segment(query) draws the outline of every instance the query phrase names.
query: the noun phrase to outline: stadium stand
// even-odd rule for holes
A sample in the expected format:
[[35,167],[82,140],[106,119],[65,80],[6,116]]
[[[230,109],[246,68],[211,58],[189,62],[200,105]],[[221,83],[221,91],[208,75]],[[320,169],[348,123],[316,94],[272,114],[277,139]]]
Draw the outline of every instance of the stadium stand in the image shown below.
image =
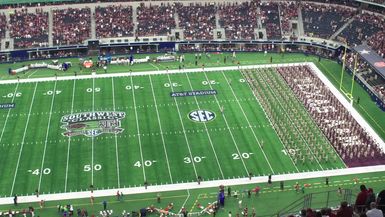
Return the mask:
[[39,47],[43,47],[48,46],[48,12],[43,12],[42,10],[36,9],[35,13],[29,13],[27,9],[21,9],[23,10],[16,11],[10,15],[10,26],[11,36],[15,41],[15,48]]
[[292,28],[290,24],[290,20],[297,20],[298,18],[298,12],[299,4],[296,2],[280,2],[279,4],[281,23],[281,28],[284,35],[292,35]]
[[372,49],[377,51],[378,55],[379,55],[384,58],[385,58],[385,29],[383,29],[383,30],[376,33],[369,38],[368,38],[367,42],[368,44]]
[[280,40],[282,37],[281,33],[280,22],[278,5],[277,3],[265,2],[264,2],[260,4],[262,26],[267,29],[266,30],[267,38],[270,39]]
[[7,24],[5,15],[4,14],[0,14],[0,39],[5,37],[5,33]]
[[324,4],[304,3],[302,6],[302,13],[304,25],[306,35],[313,37],[318,37],[328,39],[352,17],[355,13],[355,9],[340,6],[336,6]]
[[216,26],[215,15],[217,11],[215,4],[207,4],[201,5],[198,4],[186,6],[178,5],[179,26],[184,29],[184,35],[185,39],[190,40],[213,40],[213,30]]
[[99,38],[122,37],[133,36],[134,34],[133,30],[134,26],[132,19],[132,6],[126,7],[119,5],[111,5],[107,7],[96,7],[95,11],[96,33],[96,37]]
[[384,27],[385,22],[383,17],[374,14],[364,13],[354,17],[354,19],[352,23],[348,25],[348,27],[343,30],[340,35],[341,36],[346,39],[347,43],[352,46],[358,45],[360,44],[376,33],[383,29]]
[[221,26],[225,29],[225,34],[227,39],[233,39],[237,40],[242,39],[250,40],[255,38],[254,35],[254,29],[257,28],[257,6],[255,2],[244,2],[240,4],[238,3],[222,5],[220,7],[219,18],[219,22]]
[[53,15],[53,39],[54,45],[59,45],[82,44],[86,39],[90,38],[91,28],[91,12],[90,8],[67,8],[69,9],[58,10],[54,10]]
[[167,4],[155,5],[150,5],[148,8],[144,3],[140,3],[142,4],[137,8],[137,17],[138,25],[136,35],[139,36],[166,36],[171,33],[171,29],[175,28],[176,24],[174,16],[175,12],[175,6]]

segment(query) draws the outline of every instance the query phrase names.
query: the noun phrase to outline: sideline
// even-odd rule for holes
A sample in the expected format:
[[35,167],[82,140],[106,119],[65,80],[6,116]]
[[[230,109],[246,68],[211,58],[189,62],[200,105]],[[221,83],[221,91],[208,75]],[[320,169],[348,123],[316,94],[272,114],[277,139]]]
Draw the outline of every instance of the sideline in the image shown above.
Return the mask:
[[40,82],[57,81],[72,80],[76,79],[77,80],[99,78],[125,77],[136,76],[154,75],[171,74],[191,72],[208,72],[223,71],[244,69],[265,68],[271,67],[294,66],[303,65],[306,63],[286,63],[284,64],[277,64],[255,65],[236,66],[218,67],[211,67],[202,69],[202,68],[185,69],[179,70],[180,69],[170,70],[161,70],[151,71],[135,72],[115,73],[95,74],[71,76],[46,77],[42,78],[30,78],[24,79],[20,78],[20,80],[15,79],[11,80],[0,80],[0,84],[10,84],[23,83]]
[[[18,203],[38,202],[42,200],[51,201],[75,199],[95,197],[102,197],[115,195],[118,190],[124,193],[124,195],[128,195],[146,193],[152,193],[172,191],[183,190],[190,189],[188,190],[196,189],[217,187],[220,185],[230,186],[250,184],[265,183],[267,182],[267,176],[262,176],[258,177],[253,177],[250,181],[249,177],[234,179],[207,181],[203,181],[199,184],[195,182],[172,184],[149,186],[145,189],[144,187],[120,188],[104,190],[97,190],[92,193],[88,191],[64,193],[48,194],[43,194],[38,197],[34,195],[28,196],[18,196]],[[296,173],[277,175],[273,175],[273,182],[282,181],[298,180],[315,178],[348,175],[362,173],[380,172],[385,171],[385,167],[382,165],[377,166],[361,167],[329,170],[300,173]],[[0,198],[0,205],[11,204],[13,203],[13,197],[8,197],[4,198]]]

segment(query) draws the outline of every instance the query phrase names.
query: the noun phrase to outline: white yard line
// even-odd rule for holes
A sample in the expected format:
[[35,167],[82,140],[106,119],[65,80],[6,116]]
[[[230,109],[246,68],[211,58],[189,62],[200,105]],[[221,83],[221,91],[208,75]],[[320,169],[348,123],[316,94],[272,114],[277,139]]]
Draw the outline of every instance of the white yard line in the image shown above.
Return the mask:
[[[69,165],[70,148],[71,146],[71,137],[68,137],[68,144],[67,157],[66,168],[65,181],[65,185],[64,192],[67,192],[68,173]],[[70,114],[74,113],[73,112],[74,102],[76,86],[76,80],[73,80],[73,84],[72,97],[71,106],[71,110]]]
[[[237,143],[232,132],[231,128],[230,128],[227,120],[225,114],[225,112],[223,112],[222,115],[229,133],[230,137],[231,137],[236,149],[239,156],[241,156],[242,156]],[[246,172],[246,176],[249,176],[249,170],[247,168],[243,158],[241,157],[240,158]],[[221,105],[219,103],[218,99],[216,95],[213,95],[216,100],[217,104],[219,109],[221,109]],[[206,73],[207,72],[203,72],[207,81],[209,81],[209,79]],[[213,88],[210,82],[208,82],[210,89],[214,89]]]
[[[119,164],[118,147],[117,136],[115,133],[115,144],[116,158],[116,162],[117,176],[118,188],[120,188],[120,173]],[[115,100],[114,82],[114,78],[111,78],[112,86],[112,95],[113,107],[113,111],[116,111]]]
[[26,77],[29,78],[39,70],[36,70],[34,71],[29,75]]
[[[195,176],[197,179],[198,177],[198,176],[194,160],[190,146],[189,140],[188,140],[186,132],[182,118],[178,103],[175,96],[174,98],[174,102],[175,102],[178,113],[179,118],[184,135],[184,136],[189,153],[192,165],[194,170]],[[169,83],[172,84],[171,81],[169,74],[167,75]],[[173,85],[170,85],[172,93],[174,90]]]
[[57,83],[55,80],[54,87],[54,88],[52,96],[50,111],[48,121],[47,127],[45,140],[44,147],[43,155],[41,163],[40,172],[39,170],[40,174],[38,186],[38,191],[40,191],[40,190],[42,179],[44,167],[45,158],[46,154],[46,150],[48,141],[48,137],[50,129],[52,116],[52,111],[53,109],[56,92]]
[[157,115],[158,123],[160,129],[160,133],[162,141],[164,152],[166,157],[166,161],[170,178],[171,183],[173,183],[173,180],[170,167],[168,156],[166,148],[166,144],[165,142],[164,135],[160,119],[159,111],[158,109],[157,102],[154,91],[152,79],[150,74],[149,76],[150,84],[151,86],[154,103]]
[[[205,122],[203,122],[207,136],[216,160],[217,164],[218,167],[221,174],[223,180],[225,178],[223,172],[223,171],[219,162],[218,155],[217,157],[216,151],[213,144],[209,131]],[[194,90],[191,83],[190,79],[187,72],[185,74],[189,83],[189,85],[192,91]],[[194,98],[197,106],[200,111],[201,109],[196,96],[194,94]]]
[[[287,118],[289,118],[291,124],[297,132],[298,134],[304,142],[305,142],[308,149],[318,164],[322,170],[324,170],[323,166],[322,166],[317,157],[313,152],[309,145],[307,140],[303,137],[302,133],[294,123],[294,122],[286,110],[284,105],[282,105],[281,101],[277,100],[276,100],[281,107]],[[261,76],[261,77],[266,84],[266,86],[270,89],[273,96],[277,99],[278,99],[277,94],[275,91],[275,89],[271,87],[269,83],[266,80],[264,75],[262,75],[263,71],[259,76]]]
[[181,212],[189,198],[190,198],[190,192],[188,188],[187,191],[187,196],[181,207],[181,208],[178,213],[182,213]]
[[25,126],[25,128],[22,139],[21,146],[19,153],[17,162],[16,166],[13,180],[10,194],[11,196],[13,195],[14,187],[16,179],[17,173],[18,173],[19,165],[21,157],[22,152],[23,150],[25,138],[27,133],[27,129],[29,124],[30,117],[30,113],[31,113],[34,102],[34,100],[38,83],[36,83],[35,86],[31,102],[29,110],[29,112]]
[[143,173],[144,182],[147,182],[147,178],[146,177],[144,161],[143,157],[142,144],[140,131],[139,124],[138,115],[136,107],[136,103],[135,94],[134,90],[133,77],[129,77],[131,78],[131,87],[133,100],[134,106],[134,111],[136,119],[137,135],[139,145],[141,160],[141,165]]
[[[275,127],[274,126],[270,118],[267,114],[264,108],[260,102],[255,94],[253,94],[254,98],[255,98],[259,105],[262,109],[265,115],[265,116],[268,120],[270,124],[273,128],[276,134],[277,135],[279,135],[278,134]],[[299,170],[295,163],[294,162],[290,154],[289,156],[288,154],[289,158],[296,169],[298,173],[299,171]],[[283,142],[279,136],[277,136],[280,141],[281,143],[282,148],[286,148]],[[246,82],[251,92],[252,92],[252,88],[249,83],[250,82]]]
[[[3,137],[3,136],[7,123],[10,113],[12,109],[8,109],[8,110],[4,124],[1,134],[0,139],[0,145]],[[19,84],[20,83],[17,83],[15,89],[14,94],[13,92],[12,103],[13,103],[16,96]]]
[[[91,185],[94,185],[94,136],[92,136],[91,139],[91,157]],[[92,81],[92,112],[95,112],[95,78],[93,78]]]
[[272,173],[275,174],[274,170],[271,165],[264,151],[263,147],[262,147],[258,138],[256,135],[248,118],[244,111],[244,110],[238,99],[238,98],[235,93],[232,86],[230,84],[228,80],[223,71],[222,70],[222,74],[225,79],[227,84],[228,84],[229,88],[230,89],[238,104],[246,120],[248,125],[249,125],[253,135],[263,154],[265,159],[269,166]]

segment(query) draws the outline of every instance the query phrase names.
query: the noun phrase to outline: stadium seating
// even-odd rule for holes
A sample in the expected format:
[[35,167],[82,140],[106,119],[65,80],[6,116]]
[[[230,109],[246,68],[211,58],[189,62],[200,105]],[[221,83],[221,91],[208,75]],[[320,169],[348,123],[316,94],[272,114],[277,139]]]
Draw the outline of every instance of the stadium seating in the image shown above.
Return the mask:
[[292,29],[290,24],[290,20],[297,20],[298,18],[298,8],[299,6],[297,2],[280,2],[279,7],[280,9],[281,25],[282,32],[287,35],[291,35],[291,33]]
[[179,22],[179,26],[184,29],[184,35],[185,39],[190,40],[213,40],[213,30],[216,26],[215,15],[217,11],[215,4],[195,5],[183,6],[179,4],[178,8]]
[[255,2],[244,2],[240,4],[236,3],[232,4],[221,5],[219,11],[220,9],[219,15],[220,17],[219,22],[221,26],[225,29],[225,34],[228,39],[233,39],[237,40],[244,39],[249,40],[254,39],[254,29],[257,28],[257,10]]
[[63,45],[78,44],[82,44],[85,40],[90,38],[91,28],[91,12],[90,8],[67,8],[69,9],[58,10],[54,10],[53,15],[53,41],[54,45]]
[[267,38],[270,39],[280,40],[282,37],[281,33],[280,22],[278,5],[277,3],[273,3],[269,2],[271,3],[263,3],[260,5],[261,13],[262,27],[266,28]]
[[28,13],[27,9],[22,9],[10,15],[10,26],[11,36],[15,41],[15,48],[40,47],[44,46],[48,46],[48,12],[44,12],[38,9],[37,8],[35,13]]
[[96,37],[99,38],[122,37],[133,36],[134,34],[133,30],[134,26],[132,19],[132,7],[124,7],[120,5],[116,6],[117,5],[111,5],[107,7],[97,7],[95,10],[96,33]]
[[0,39],[5,37],[6,28],[7,24],[5,15],[4,14],[0,14]]
[[138,27],[136,35],[139,36],[166,36],[171,33],[171,29],[175,28],[176,24],[174,16],[175,12],[175,7],[172,5],[167,4],[167,5],[163,4],[159,5],[152,5],[148,7],[142,3],[137,9],[137,15]]
[[354,45],[358,45],[360,44],[373,35],[382,29],[385,23],[384,18],[373,14],[364,13],[359,15],[355,16],[353,22],[346,28],[341,32],[341,36],[346,39],[349,45],[354,46]]
[[310,3],[306,3],[302,5],[302,13],[304,25],[305,32],[308,36],[317,37],[328,39],[340,28],[351,18],[355,12],[355,9],[323,4],[322,5]]

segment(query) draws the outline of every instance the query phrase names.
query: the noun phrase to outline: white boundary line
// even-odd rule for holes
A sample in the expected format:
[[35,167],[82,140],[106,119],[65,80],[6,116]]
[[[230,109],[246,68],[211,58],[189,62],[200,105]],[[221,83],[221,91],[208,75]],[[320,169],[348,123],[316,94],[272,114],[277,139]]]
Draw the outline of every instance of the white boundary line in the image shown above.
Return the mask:
[[[232,140],[234,144],[238,154],[240,157],[242,163],[246,172],[246,176],[249,176],[250,173],[245,163],[240,151],[237,143],[235,139],[231,129],[228,123],[225,115],[223,111],[222,113],[223,119],[225,121],[226,127],[230,134],[229,134],[232,139]],[[216,95],[213,95],[216,100],[217,104],[219,109],[221,109],[221,106]],[[207,81],[210,81],[206,73],[207,72],[203,72]],[[213,88],[210,82],[208,82],[210,89],[214,89]]]
[[[116,160],[117,176],[118,188],[120,188],[120,170],[119,163],[118,148],[117,135],[116,133],[114,137],[115,139],[115,146],[116,156]],[[111,78],[112,86],[112,96],[113,106],[113,110],[116,111],[115,102],[115,93],[114,88],[115,90],[114,83],[114,78]]]
[[145,166],[144,163],[142,147],[141,136],[140,132],[138,116],[136,104],[135,94],[133,81],[133,77],[130,77],[131,83],[131,87],[133,100],[134,106],[134,111],[136,120],[137,134],[138,141],[139,145],[141,160],[141,165],[143,173],[144,182],[148,182],[147,181],[145,170]]
[[[253,177],[251,180],[248,178],[230,179],[210,181],[202,181],[199,186],[197,182],[150,186],[146,189],[143,187],[138,187],[119,189],[96,190],[92,193],[88,191],[66,193],[46,194],[40,195],[38,199],[35,195],[27,196],[18,196],[18,203],[24,203],[38,202],[41,200],[49,201],[66,200],[84,198],[89,198],[90,196],[99,197],[111,196],[115,195],[118,190],[124,193],[124,195],[128,195],[146,193],[152,193],[173,191],[191,189],[189,190],[215,187],[216,188],[220,185],[230,186],[261,183],[266,183],[267,176],[261,176],[257,177]],[[378,166],[362,167],[340,169],[320,171],[274,175],[272,178],[273,182],[283,181],[298,180],[314,178],[349,175],[361,173],[384,172],[385,170],[383,164]],[[0,205],[13,203],[13,197],[6,197],[4,198],[0,198]]]
[[[221,174],[223,180],[225,178],[223,172],[217,155],[211,138],[206,122],[203,122],[208,139],[214,154],[217,164]],[[189,85],[192,91],[194,91],[194,90],[191,83],[190,79],[187,72],[185,74],[189,83]],[[194,94],[194,98],[197,106],[200,111],[201,109],[200,104],[199,104],[196,96]],[[193,158],[192,160],[194,160]]]
[[47,127],[45,140],[44,143],[44,148],[42,160],[40,170],[40,175],[39,179],[38,188],[37,188],[40,193],[40,190],[43,173],[44,163],[45,162],[46,150],[48,141],[48,137],[50,129],[52,116],[52,111],[53,109],[56,92],[57,82],[55,81],[54,85],[54,89],[53,91],[51,103],[50,110]]
[[22,140],[21,145],[21,146],[18,157],[17,164],[15,170],[15,172],[11,189],[10,195],[12,196],[13,194],[14,187],[16,179],[17,174],[18,172],[20,160],[24,145],[24,141],[26,136],[27,130],[29,123],[30,117],[30,113],[31,113],[34,102],[34,100],[38,83],[36,83],[35,86],[33,94],[31,101],[31,106],[30,104],[29,112],[25,126],[25,130],[24,131]]
[[[3,137],[3,136],[6,126],[9,116],[10,113],[12,109],[8,109],[7,115],[5,120],[3,128],[1,133],[0,140],[0,145]],[[14,91],[12,99],[12,103],[14,102],[16,95],[19,84],[18,82],[15,88],[15,91]]]
[[[65,182],[65,186],[64,191],[67,192],[68,173],[69,163],[70,150],[71,142],[71,137],[68,137],[68,147],[67,156],[66,169]],[[76,84],[76,80],[73,80],[73,88],[72,93],[71,110],[71,115],[73,112],[74,102],[75,94]]]
[[248,125],[249,125],[253,135],[257,142],[264,156],[264,157],[270,168],[272,173],[275,174],[275,173],[264,151],[263,147],[262,147],[258,138],[255,133],[253,128],[250,126],[252,126],[243,108],[238,99],[238,98],[235,93],[232,86],[230,84],[224,72],[222,70],[222,74],[225,79],[227,84],[232,92],[232,93],[236,100],[246,120]]
[[378,142],[379,146],[384,153],[385,151],[385,144],[383,140],[381,138],[361,115],[344,96],[337,89],[326,77],[317,67],[314,63],[308,63],[308,65],[318,77],[330,90],[339,101],[350,113],[356,121],[360,124],[363,129],[367,131],[376,142]]
[[[190,146],[190,145],[186,132],[182,118],[181,113],[179,107],[179,105],[176,99],[176,97],[173,97],[175,102],[178,113],[179,118],[180,122],[183,132],[185,140],[189,153],[192,165],[195,173],[195,177],[198,178],[198,176],[196,168],[195,163]],[[169,83],[170,83],[171,91],[174,92],[174,89],[169,74],[167,75],[168,79]]]
[[[95,137],[93,135],[91,138],[91,170],[91,185],[94,185],[94,141]],[[95,112],[95,78],[92,78],[92,112]]]
[[166,161],[170,177],[171,184],[172,182],[173,184],[173,180],[170,167],[168,156],[166,148],[165,141],[163,133],[162,125],[161,124],[159,112],[157,104],[157,102],[154,91],[152,79],[150,74],[149,76],[150,84],[154,101],[155,108],[157,115],[158,122],[160,130],[160,133],[162,141],[164,152],[166,157]]

